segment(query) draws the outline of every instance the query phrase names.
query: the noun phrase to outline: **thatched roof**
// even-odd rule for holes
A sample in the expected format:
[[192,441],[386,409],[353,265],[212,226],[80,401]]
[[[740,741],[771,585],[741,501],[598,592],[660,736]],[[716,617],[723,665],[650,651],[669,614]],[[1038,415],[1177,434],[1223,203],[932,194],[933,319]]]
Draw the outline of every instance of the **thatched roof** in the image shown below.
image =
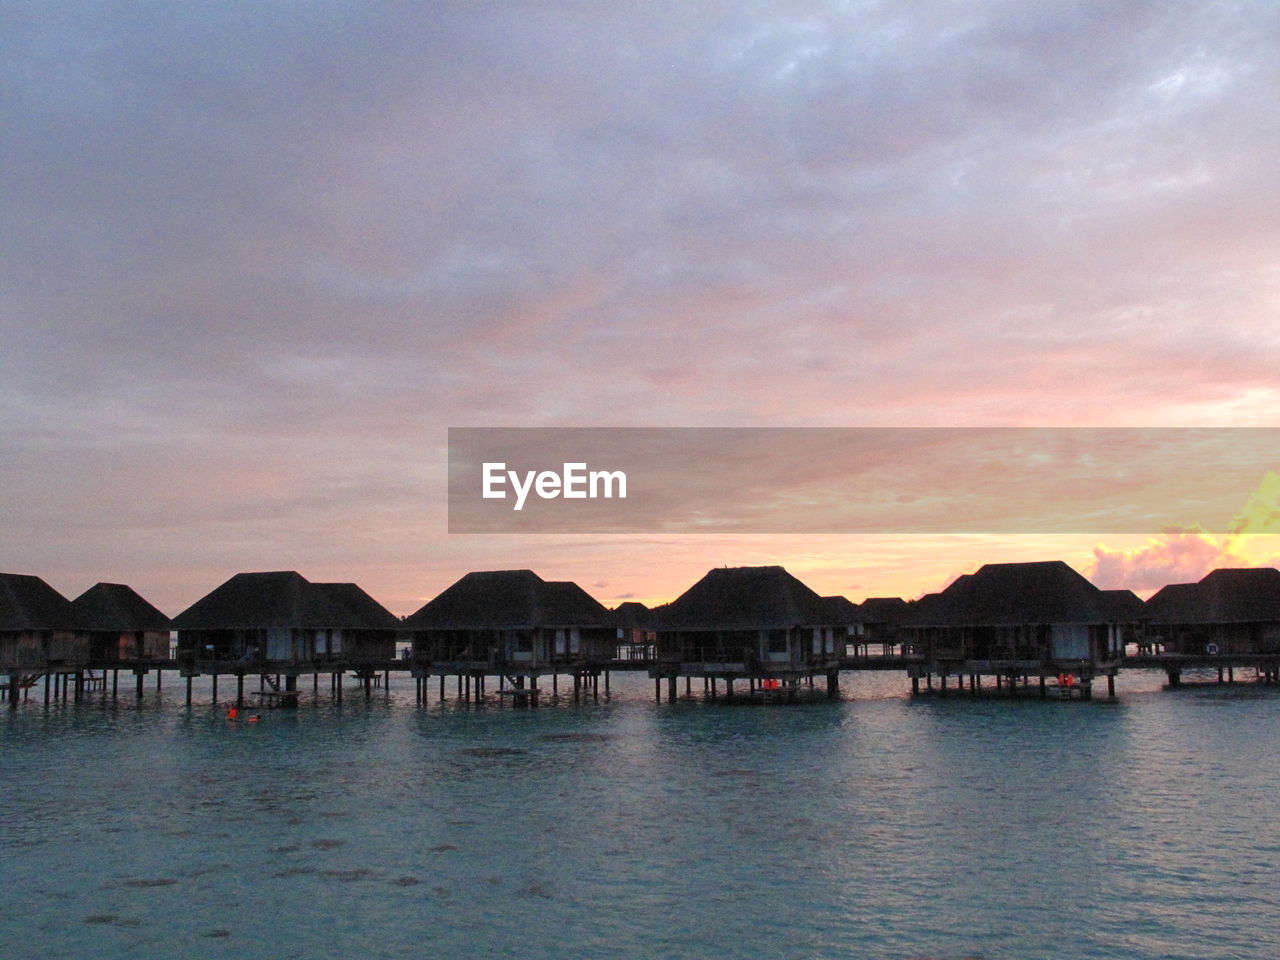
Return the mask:
[[1280,570],[1270,567],[1260,568],[1221,568],[1213,571],[1199,581],[1199,594],[1208,607],[1205,616],[1215,622],[1235,622],[1280,621]]
[[1062,561],[1021,563],[987,564],[971,575],[960,577],[938,595],[937,599],[918,606],[912,621],[921,625],[957,625],[1086,624],[1114,622],[1114,607],[1098,588]]
[[827,609],[828,618],[823,625],[847,626],[857,623],[865,622],[862,618],[860,606],[840,595],[820,598]]
[[412,629],[528,629],[538,627],[593,626],[613,625],[610,612],[573,582],[546,582],[531,570],[469,572],[408,618],[403,625]]
[[1124,589],[1101,590],[1105,602],[1111,614],[1111,620],[1118,623],[1141,620],[1144,616],[1145,610],[1145,604],[1139,597],[1130,590]]
[[1194,584],[1172,584],[1160,590],[1146,602],[1146,615],[1155,623],[1174,623],[1280,622],[1280,569],[1266,568],[1221,568],[1213,571]]
[[180,630],[247,629],[347,629],[367,626],[364,617],[337,600],[323,587],[312,583],[294,571],[239,573],[174,618],[172,626]]
[[948,603],[941,592],[935,592],[924,595],[908,604],[906,611],[898,621],[899,625],[916,626],[924,626],[939,625],[949,623],[952,619],[947,615]]
[[647,627],[653,620],[652,612],[645,604],[635,601],[628,601],[620,604],[610,612],[615,625],[622,627]]
[[822,598],[780,566],[714,568],[666,608],[661,618],[663,629],[705,630],[726,629],[764,629],[808,625],[830,625],[833,613]]
[[881,598],[867,598],[858,606],[859,618],[857,622],[870,623],[897,624],[903,622],[908,613],[909,608],[907,602],[901,598]]
[[77,624],[75,613],[68,600],[37,576],[0,573],[0,630],[13,631],[74,629]]
[[100,582],[70,602],[81,626],[84,630],[115,632],[146,631],[166,631],[170,629],[171,619],[126,585]]
[[330,599],[357,616],[360,620],[360,626],[369,629],[398,629],[401,625],[399,619],[369,595],[355,583],[314,583],[313,586],[320,589]]
[[1144,604],[1144,616],[1153,622],[1160,623],[1181,623],[1194,622],[1197,615],[1199,583],[1180,583],[1166,585],[1150,597]]

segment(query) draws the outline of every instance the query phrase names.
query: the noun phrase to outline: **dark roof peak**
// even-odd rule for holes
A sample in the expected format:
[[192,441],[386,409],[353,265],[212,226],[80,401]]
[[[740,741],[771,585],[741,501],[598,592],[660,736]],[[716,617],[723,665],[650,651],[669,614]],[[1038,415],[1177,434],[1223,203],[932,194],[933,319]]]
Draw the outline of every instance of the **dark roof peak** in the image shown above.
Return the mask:
[[337,599],[327,588],[312,583],[295,571],[240,572],[174,618],[173,627],[182,630],[213,629],[337,629],[365,627],[369,625],[363,615]]
[[1145,612],[1152,621],[1160,623],[1257,622],[1280,622],[1280,571],[1273,567],[1239,568],[1216,568],[1196,583],[1167,585],[1147,600]]
[[573,581],[546,581],[529,569],[515,570],[471,572],[465,575],[409,617],[405,625],[417,629],[513,629],[546,626],[591,626],[611,623],[611,613]]
[[834,615],[831,605],[779,565],[754,567],[714,568],[666,608],[662,617],[664,625],[671,629],[755,629],[830,624]]
[[0,573],[0,630],[14,631],[72,629],[76,626],[75,614],[69,601],[42,579],[34,575]]
[[959,577],[936,597],[918,602],[911,615],[912,622],[920,624],[976,625],[1060,624],[1089,624],[1115,622],[1116,603],[1108,601],[1097,587],[1062,560],[984,564],[973,574]]
[[130,587],[123,584],[100,582],[70,602],[80,624],[86,630],[119,632],[152,630],[167,631],[171,624],[170,618],[151,604]]

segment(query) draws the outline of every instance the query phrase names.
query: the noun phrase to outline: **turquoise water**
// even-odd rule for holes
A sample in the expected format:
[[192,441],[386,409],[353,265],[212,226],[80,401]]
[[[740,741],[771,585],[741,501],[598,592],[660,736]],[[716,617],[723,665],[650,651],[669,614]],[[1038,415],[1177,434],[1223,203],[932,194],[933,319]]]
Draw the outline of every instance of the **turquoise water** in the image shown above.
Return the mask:
[[549,957],[794,958],[1280,957],[1280,884],[1276,883],[1280,694],[1250,685],[1161,690],[1156,674],[1123,675],[1116,703],[909,698],[902,675],[845,674],[844,700],[782,707],[652,703],[652,684],[641,676],[615,676],[610,700],[522,711],[500,706],[415,705],[409,680],[366,698],[349,689],[344,704],[304,702],[297,712],[271,711],[255,724],[229,724],[200,687],[189,711],[173,677],[162,692],[46,707],[36,699],[0,716],[3,750],[0,954],[16,957]]

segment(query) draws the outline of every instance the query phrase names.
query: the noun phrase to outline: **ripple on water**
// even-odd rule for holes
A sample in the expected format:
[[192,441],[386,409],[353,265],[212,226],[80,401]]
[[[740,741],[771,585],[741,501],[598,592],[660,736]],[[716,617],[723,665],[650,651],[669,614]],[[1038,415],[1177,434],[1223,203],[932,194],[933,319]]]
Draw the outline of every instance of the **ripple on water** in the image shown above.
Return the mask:
[[1280,954],[1280,898],[1274,893],[1274,824],[1280,811],[1280,697],[1260,690],[1137,691],[1106,711],[1084,704],[904,699],[887,679],[857,676],[849,700],[785,710],[723,710],[714,705],[654,704],[646,678],[614,677],[615,700],[580,708],[415,710],[411,700],[310,707],[239,731],[170,703],[150,711],[22,710],[5,722],[6,777],[0,784],[6,889],[23,890],[22,909],[0,913],[0,937],[12,944],[38,937],[61,956],[255,956],[273,942],[315,960],[367,955],[500,956],[576,960],[611,955],[709,958],[869,957],[1010,960],[1114,956],[1272,959]]

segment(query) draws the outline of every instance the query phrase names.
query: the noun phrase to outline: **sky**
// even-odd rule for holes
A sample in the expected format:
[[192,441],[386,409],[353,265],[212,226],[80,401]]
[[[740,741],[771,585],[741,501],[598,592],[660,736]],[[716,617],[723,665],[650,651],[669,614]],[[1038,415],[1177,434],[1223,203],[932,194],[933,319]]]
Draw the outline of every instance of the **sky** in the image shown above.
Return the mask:
[[574,579],[604,602],[671,599],[713,566],[780,562],[823,594],[918,596],[985,562],[1064,558],[1101,585],[1150,590],[1225,565],[1272,562],[1280,547],[1263,526],[1145,535],[449,535],[446,510],[447,428],[472,426],[1280,426],[1280,5],[1268,2],[649,2],[68,2],[0,7],[0,570],[37,574],[71,597],[100,580],[126,582],[173,615],[239,570],[296,569],[314,580],[355,580],[397,614],[407,614],[469,570],[530,567],[549,579]]

